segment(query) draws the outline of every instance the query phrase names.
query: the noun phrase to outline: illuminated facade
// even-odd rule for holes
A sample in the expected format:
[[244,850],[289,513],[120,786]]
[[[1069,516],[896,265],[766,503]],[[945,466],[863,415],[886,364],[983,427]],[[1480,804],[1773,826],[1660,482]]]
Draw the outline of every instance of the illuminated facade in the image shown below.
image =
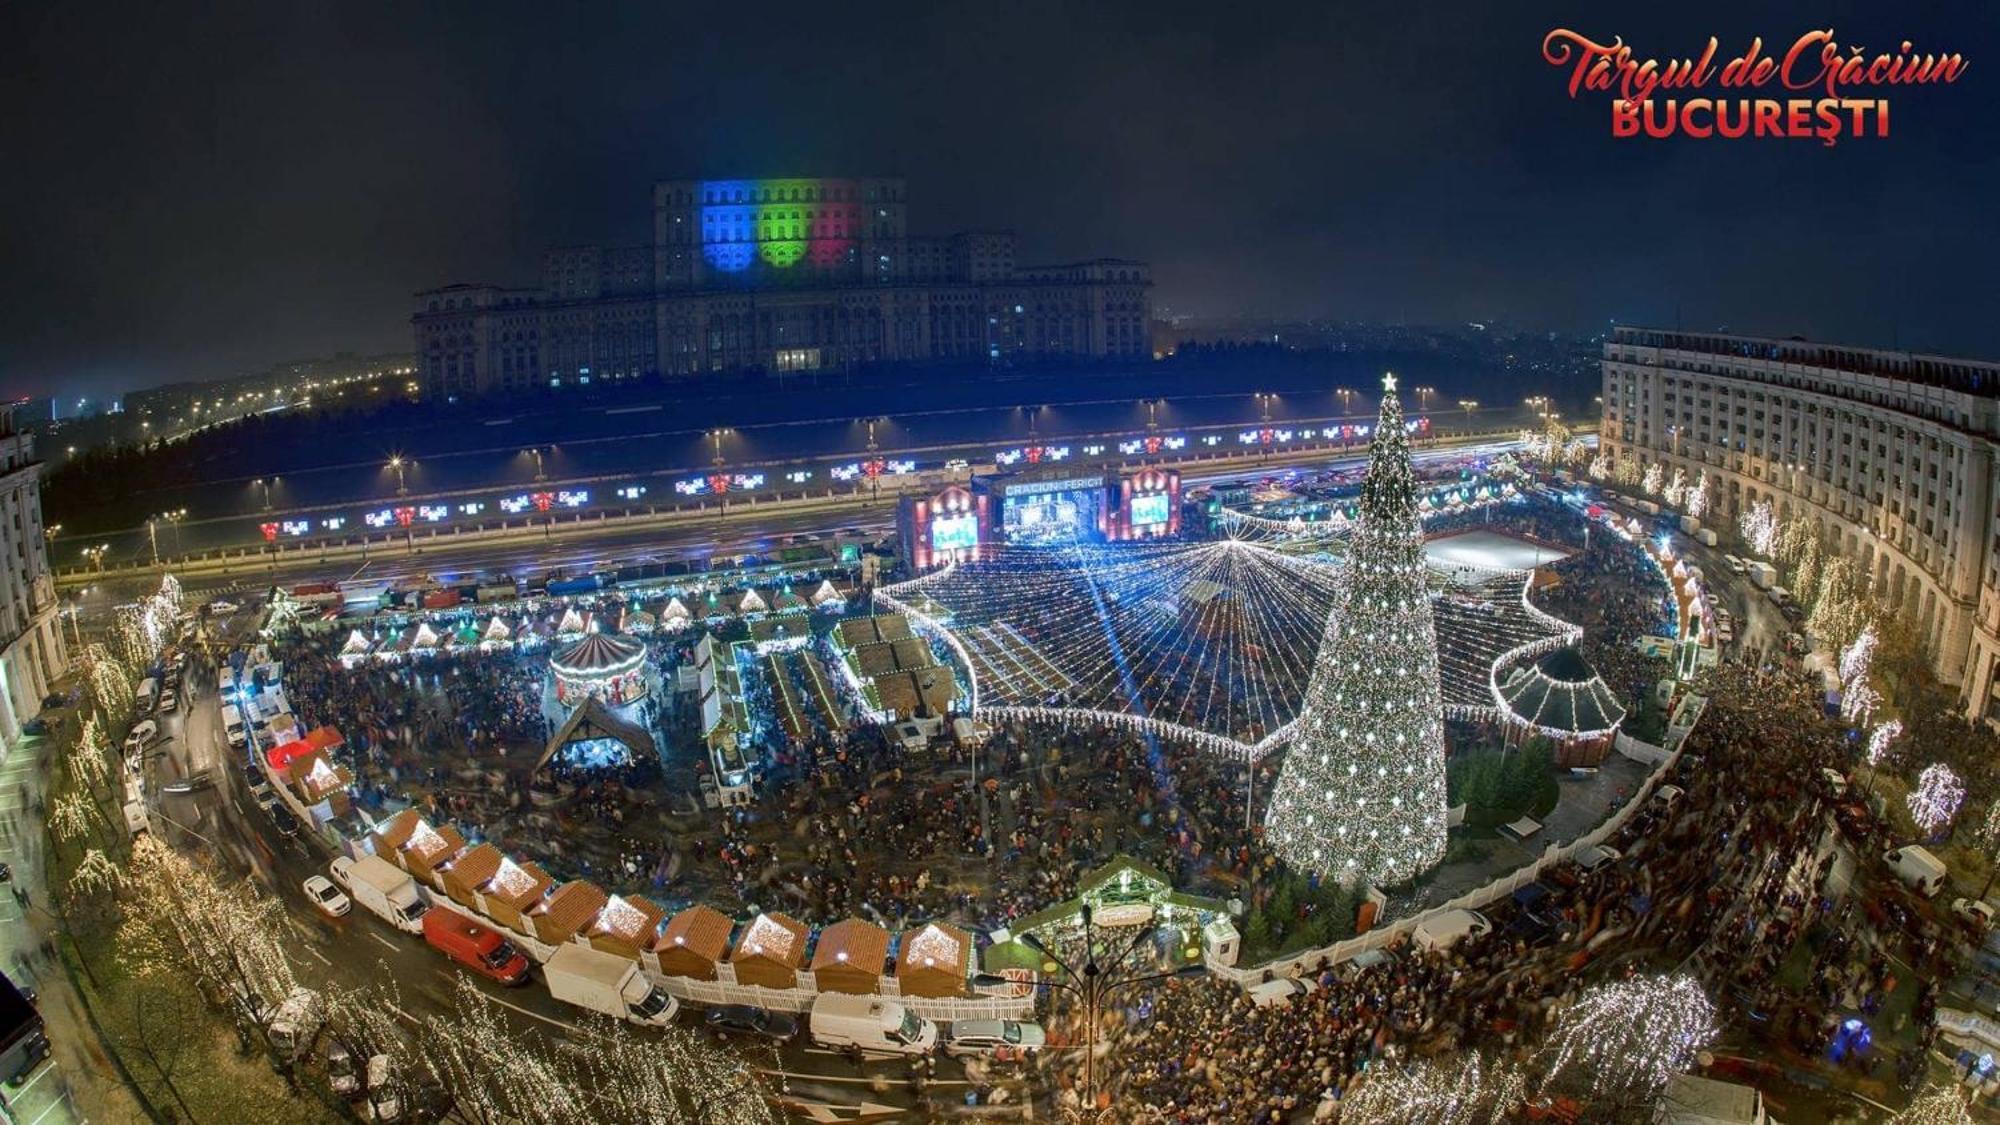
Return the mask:
[[426,394],[448,398],[498,390],[738,369],[793,371],[846,368],[865,363],[946,360],[1000,363],[1062,356],[1093,360],[1147,357],[1150,273],[1145,263],[1108,259],[1041,267],[1018,266],[1012,232],[968,232],[940,237],[912,236],[907,232],[905,183],[898,178],[666,181],[653,187],[654,235],[652,246],[565,248],[548,253],[537,290],[461,284],[419,293],[413,325]]
[[11,411],[0,409],[0,560],[0,657],[0,749],[10,753],[22,734],[22,725],[39,713],[56,679],[66,671],[69,660],[46,554],[48,540],[42,521],[39,494],[40,463],[34,460],[32,438],[16,429]]
[[1614,460],[1705,473],[1719,485],[1708,519],[1729,526],[1754,503],[1768,499],[1781,519],[1802,514],[1816,523],[1830,552],[1855,559],[1885,611],[1916,623],[1942,680],[1959,686],[1968,715],[2000,723],[2000,481],[2000,363],[1777,339],[1621,327],[1604,346],[1601,446]]

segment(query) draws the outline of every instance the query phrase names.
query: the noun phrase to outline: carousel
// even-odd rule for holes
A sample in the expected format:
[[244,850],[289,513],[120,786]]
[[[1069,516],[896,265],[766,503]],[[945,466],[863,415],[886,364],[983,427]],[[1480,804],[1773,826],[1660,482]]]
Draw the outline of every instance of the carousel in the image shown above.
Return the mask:
[[645,666],[646,649],[641,641],[615,634],[591,632],[556,651],[550,660],[557,702],[572,709],[587,699],[595,699],[614,708],[636,703],[648,693]]

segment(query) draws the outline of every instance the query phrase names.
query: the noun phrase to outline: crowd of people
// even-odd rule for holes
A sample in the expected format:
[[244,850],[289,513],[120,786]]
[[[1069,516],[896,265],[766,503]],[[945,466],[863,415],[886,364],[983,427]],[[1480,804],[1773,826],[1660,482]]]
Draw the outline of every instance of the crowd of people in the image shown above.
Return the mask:
[[[1099,1034],[1110,1041],[1099,1100],[1134,1109],[1137,1117],[1181,1122],[1293,1120],[1307,1112],[1337,1118],[1342,1097],[1371,1072],[1404,1060],[1476,1049],[1526,1059],[1564,1005],[1595,977],[1685,964],[1692,953],[1721,1004],[1754,1003],[1735,982],[1765,981],[1803,930],[1826,914],[1817,889],[1822,841],[1831,828],[1824,803],[1808,795],[1820,768],[1845,761],[1836,730],[1819,722],[1803,681],[1731,666],[1711,674],[1708,710],[1688,741],[1674,782],[1684,793],[1676,802],[1654,801],[1626,824],[1615,841],[1625,859],[1592,871],[1566,870],[1548,883],[1562,923],[1537,939],[1509,925],[1505,909],[1495,913],[1495,930],[1437,954],[1409,949],[1364,969],[1323,966],[1308,974],[1316,987],[1286,1004],[1256,1006],[1241,987],[1220,981],[1173,982],[1142,1019],[1135,1007],[1109,1012]],[[1839,1011],[1839,999],[1807,994],[1792,999],[1822,1026]]]

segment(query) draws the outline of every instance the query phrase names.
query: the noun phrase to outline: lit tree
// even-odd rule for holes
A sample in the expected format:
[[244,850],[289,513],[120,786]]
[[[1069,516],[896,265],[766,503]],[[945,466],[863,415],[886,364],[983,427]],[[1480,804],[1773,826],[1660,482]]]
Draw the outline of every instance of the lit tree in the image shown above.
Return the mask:
[[1684,496],[1684,505],[1686,514],[1698,520],[1706,513],[1709,503],[1710,481],[1704,468],[1689,486]]
[[1768,557],[1774,553],[1778,536],[1778,526],[1770,500],[1759,500],[1743,514],[1740,523],[1741,534],[1755,553]]
[[1638,463],[1634,458],[1628,457],[1616,460],[1613,469],[1613,475],[1615,482],[1624,487],[1634,487],[1641,483],[1641,473]]
[[1556,1024],[1540,1053],[1543,1092],[1570,1091],[1598,1107],[1613,1110],[1645,1104],[1656,1098],[1675,1075],[1689,1071],[1699,1053],[1717,1038],[1719,1031],[1714,1005],[1699,982],[1688,974],[1653,977],[1633,977],[1592,986],[1556,1015]]
[[75,842],[88,833],[95,835],[99,844],[108,847],[109,843],[104,837],[102,815],[95,802],[86,791],[72,788],[58,795],[49,806],[48,821],[49,830],[58,838],[66,842]]
[[76,739],[66,748],[65,759],[71,781],[76,786],[94,794],[98,786],[107,782],[109,748],[98,727],[96,717],[86,717]]
[[1866,679],[1871,672],[1873,656],[1879,641],[1877,630],[1870,624],[1862,630],[1847,647],[1842,650],[1839,667],[1839,677],[1843,683],[1849,683],[1857,679]]
[[235,1019],[240,1040],[247,1044],[255,1030],[259,1011],[288,997],[298,982],[285,948],[292,943],[285,933],[282,908],[275,899],[259,895],[247,880],[226,885],[216,881],[212,866],[199,864],[147,834],[135,839],[124,883],[126,908],[118,939],[121,958],[135,975],[172,974],[191,978]]
[[1374,1070],[1340,1102],[1340,1119],[1344,1125],[1484,1125],[1506,1120],[1526,1099],[1526,1080],[1519,1068],[1507,1063],[1487,1060],[1471,1052],[1452,1062],[1421,1060],[1402,1070]]
[[1437,649],[1414,476],[1393,375],[1387,376],[1369,468],[1363,482],[1347,562],[1266,819],[1272,848],[1297,870],[1331,875],[1346,885],[1400,883],[1431,867],[1442,857],[1446,842],[1444,749]]
[[605,1018],[590,1021],[596,1034],[587,1039],[566,1041],[571,1086],[586,1104],[595,1104],[595,1121],[631,1120],[652,1123],[750,1123],[774,1121],[760,1084],[742,1062],[685,1030],[669,1031],[664,1039],[632,1034],[628,1029]]
[[1996,875],[2000,873],[2000,800],[1995,800],[1990,804],[1980,832],[1980,840],[1989,864],[1989,876],[1978,897],[1983,900],[1991,889]]
[[1949,825],[1955,817],[1965,797],[1964,785],[1954,772],[1941,763],[1934,763],[1921,771],[1917,786],[1908,797],[1908,807],[1917,826],[1928,836],[1936,835]]
[[1972,1125],[1975,1119],[1970,1115],[1966,1094],[1955,1088],[1947,1086],[1933,1086],[1920,1095],[1907,1107],[1889,1119],[1890,1125]]
[[93,643],[86,648],[83,657],[86,671],[85,684],[88,696],[100,722],[107,725],[121,721],[127,717],[134,702],[134,688],[131,680],[102,644]]
[[1675,467],[1670,481],[1662,491],[1663,499],[1669,507],[1681,507],[1683,502],[1687,486],[1685,471],[1681,468]]
[[1780,525],[1773,555],[1778,563],[1788,567],[1796,565],[1802,557],[1809,543],[1817,547],[1819,535],[1816,526],[1804,516],[1793,516]]
[[1824,558],[1818,539],[1816,535],[1805,539],[1794,567],[1791,581],[1793,597],[1800,605],[1810,607],[1814,605],[1818,594]]
[[1644,472],[1641,483],[1642,490],[1649,494],[1657,494],[1661,492],[1664,481],[1664,468],[1660,462],[1653,462],[1647,466]]
[[463,974],[458,974],[453,989],[453,1012],[427,1016],[416,1028],[417,1050],[452,1101],[454,1116],[470,1125],[512,1125],[516,1122],[535,1122],[550,1125],[597,1125],[598,1120],[574,1089],[562,1061],[533,1041],[515,1034],[500,1017],[498,1006]]
[[1867,746],[1866,758],[1869,765],[1878,769],[1892,755],[1894,745],[1903,733],[1903,726],[1900,720],[1891,720],[1873,729]]
[[1587,471],[1591,478],[1601,481],[1608,479],[1612,474],[1611,462],[1603,453],[1599,453],[1589,460]]
[[1841,707],[1841,716],[1859,725],[1865,724],[1882,702],[1879,694],[1866,679],[1857,679],[1846,686],[1842,694]]
[[1826,562],[1820,581],[1818,596],[1809,619],[1809,627],[1815,636],[1835,648],[1847,646],[1867,625],[1868,603],[1858,566],[1846,556],[1835,556]]
[[116,891],[123,883],[124,872],[99,849],[88,849],[83,858],[70,873],[67,890],[73,896],[96,895],[107,895]]

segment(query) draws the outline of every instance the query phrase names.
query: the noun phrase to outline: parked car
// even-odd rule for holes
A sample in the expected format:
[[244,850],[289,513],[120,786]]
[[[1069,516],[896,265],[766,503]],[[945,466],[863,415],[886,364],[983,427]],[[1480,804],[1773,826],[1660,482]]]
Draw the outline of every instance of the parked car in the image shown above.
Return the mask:
[[153,720],[144,720],[134,726],[128,734],[124,746],[128,753],[140,751],[157,739],[159,731],[158,725]]
[[289,836],[296,835],[300,829],[299,822],[293,814],[281,805],[275,803],[270,806],[270,814],[274,824],[282,834]]
[[1670,809],[1676,805],[1684,795],[1684,790],[1678,786],[1669,784],[1660,786],[1653,795],[1653,801],[1665,808]]
[[356,861],[347,856],[336,856],[329,864],[328,872],[333,882],[343,890],[351,890],[351,873]]
[[178,710],[179,699],[175,690],[170,687],[164,690],[160,698],[158,709],[161,713],[172,713]]
[[1411,931],[1412,942],[1417,948],[1428,951],[1447,951],[1463,938],[1484,936],[1492,930],[1492,924],[1482,913],[1466,909],[1452,909],[1427,917]]
[[1259,1007],[1281,1006],[1289,1004],[1293,999],[1317,990],[1318,982],[1311,978],[1279,978],[1253,985],[1247,992],[1254,1006]]
[[385,1054],[377,1054],[370,1058],[366,1069],[369,1119],[376,1122],[387,1123],[400,1121],[403,1115],[401,1083],[391,1058]]
[[209,604],[208,609],[212,615],[224,616],[236,613],[240,607],[236,604],[225,600],[219,599]]
[[1951,905],[1952,913],[1958,920],[1970,928],[1980,931],[1991,929],[1995,914],[1995,907],[1986,901],[1962,898],[1956,898]]
[[953,1057],[979,1057],[1005,1061],[1018,1061],[1044,1046],[1047,1038],[1043,1029],[1038,1023],[1010,1020],[968,1020],[952,1022],[944,1047],[945,1053]]
[[328,1044],[326,1055],[326,1069],[329,1086],[334,1093],[343,1097],[355,1097],[361,1093],[362,1076],[353,1056],[336,1041]]
[[759,1038],[775,1042],[786,1042],[796,1037],[800,1028],[797,1019],[791,1015],[749,1005],[731,1004],[717,1006],[709,1009],[704,1019],[705,1026],[715,1034]]
[[352,904],[347,895],[337,888],[325,876],[315,875],[304,880],[303,888],[306,895],[320,911],[332,917],[339,917],[348,914]]

